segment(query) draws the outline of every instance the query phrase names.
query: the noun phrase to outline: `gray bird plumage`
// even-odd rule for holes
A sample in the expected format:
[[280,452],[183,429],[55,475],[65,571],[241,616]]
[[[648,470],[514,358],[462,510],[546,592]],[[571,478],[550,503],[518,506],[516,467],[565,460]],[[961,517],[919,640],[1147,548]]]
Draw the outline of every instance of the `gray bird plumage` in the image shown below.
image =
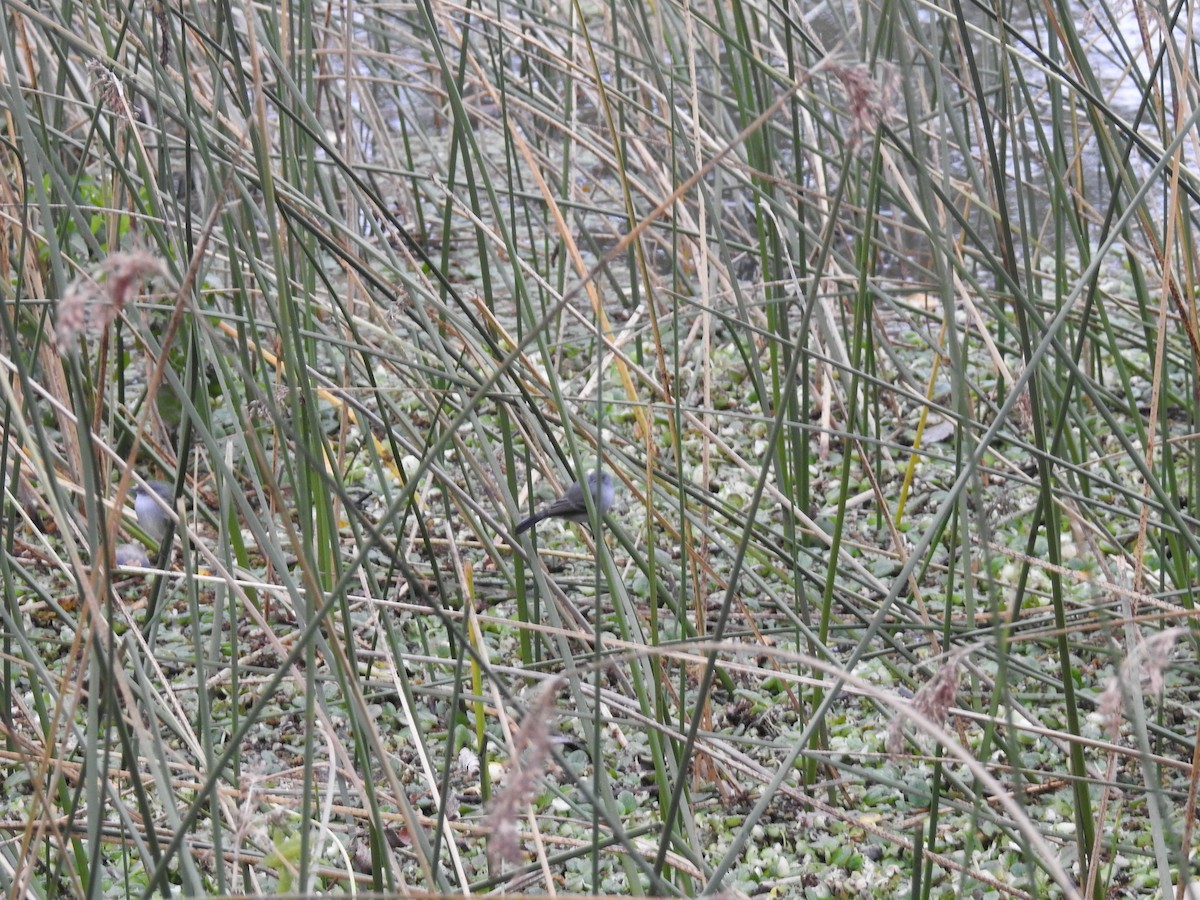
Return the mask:
[[[566,492],[551,503],[517,525],[514,533],[519,535],[543,520],[549,518],[561,518],[572,522],[583,523],[588,522],[588,512],[581,484],[577,481],[570,485]],[[603,515],[611,508],[614,497],[614,485],[612,477],[608,472],[598,473],[592,470],[587,476],[588,487],[599,515]]]
[[116,549],[113,557],[117,566],[150,567],[150,561],[145,547],[137,543],[128,542],[119,544]]
[[139,486],[135,492],[134,505],[139,527],[152,539],[161,542],[172,520],[166,508],[172,508],[174,500],[173,485],[165,481],[154,480],[147,482],[149,489],[165,503],[166,509],[148,492]]

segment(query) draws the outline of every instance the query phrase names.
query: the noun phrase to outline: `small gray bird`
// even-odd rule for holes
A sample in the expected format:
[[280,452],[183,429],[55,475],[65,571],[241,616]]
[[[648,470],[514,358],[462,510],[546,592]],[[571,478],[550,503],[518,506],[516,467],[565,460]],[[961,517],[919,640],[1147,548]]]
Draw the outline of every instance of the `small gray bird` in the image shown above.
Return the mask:
[[145,547],[138,543],[129,542],[120,544],[116,548],[114,556],[116,565],[120,566],[143,567],[148,568],[151,564]]
[[173,520],[166,509],[173,508],[174,498],[173,485],[166,481],[154,480],[147,483],[150,490],[161,498],[166,508],[157,501],[152,494],[139,486],[135,491],[134,504],[138,524],[145,533],[157,542],[161,542]]
[[[578,523],[586,523],[588,519],[588,512],[581,484],[577,481],[572,483],[565,493],[548,505],[517,525],[514,534],[519,535],[546,518],[559,518]],[[612,476],[607,472],[598,473],[594,471],[587,474],[587,484],[598,514],[603,515],[611,508],[614,498],[614,486]]]

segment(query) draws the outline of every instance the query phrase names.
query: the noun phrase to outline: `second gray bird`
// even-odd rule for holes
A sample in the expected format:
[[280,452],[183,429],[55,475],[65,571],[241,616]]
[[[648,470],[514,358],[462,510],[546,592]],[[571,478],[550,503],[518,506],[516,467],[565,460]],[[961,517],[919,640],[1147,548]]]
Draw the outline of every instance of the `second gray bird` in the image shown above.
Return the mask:
[[[543,520],[549,518],[559,518],[578,523],[587,523],[588,513],[581,483],[576,481],[559,497],[550,504],[518,524],[514,533],[519,535]],[[612,476],[607,472],[598,473],[593,471],[588,473],[586,480],[595,506],[599,515],[603,515],[611,508],[614,497],[614,486]]]

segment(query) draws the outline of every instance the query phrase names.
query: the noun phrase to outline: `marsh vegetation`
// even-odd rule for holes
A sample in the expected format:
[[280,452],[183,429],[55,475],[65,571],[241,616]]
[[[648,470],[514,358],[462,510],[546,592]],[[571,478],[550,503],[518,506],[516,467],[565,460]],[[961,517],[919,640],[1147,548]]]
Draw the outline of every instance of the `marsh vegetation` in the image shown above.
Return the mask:
[[[1196,579],[1200,329],[1196,308],[1197,73],[1190,8],[726,2],[415,4],[1,3],[0,73],[3,578],[0,777],[5,785],[0,880],[12,896],[514,891],[682,896],[721,891],[803,897],[1138,897],[1183,892],[1195,840],[1197,644],[1191,624]],[[593,468],[613,474],[618,499],[602,520],[542,522],[518,539],[513,526]],[[133,498],[148,479],[169,481],[161,514]]]

